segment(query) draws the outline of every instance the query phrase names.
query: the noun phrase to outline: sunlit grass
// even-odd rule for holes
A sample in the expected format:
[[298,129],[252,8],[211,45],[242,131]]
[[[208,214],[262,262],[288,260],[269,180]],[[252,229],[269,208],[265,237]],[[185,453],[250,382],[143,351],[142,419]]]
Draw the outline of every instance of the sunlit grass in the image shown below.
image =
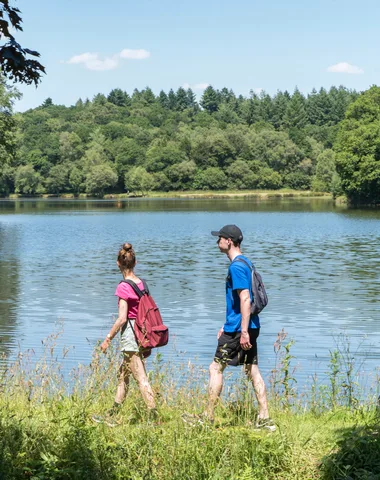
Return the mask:
[[[379,430],[375,398],[369,397],[363,402],[346,403],[344,371],[339,369],[339,356],[332,356],[334,379],[334,396],[325,388],[317,386],[318,396],[299,395],[290,387],[289,344],[280,345],[273,379],[270,383],[271,413],[278,427],[275,433],[256,431],[252,426],[256,413],[256,406],[252,390],[242,376],[235,388],[227,387],[216,413],[216,424],[212,427],[192,427],[182,423],[181,414],[185,411],[196,414],[204,410],[206,399],[207,371],[191,363],[176,365],[162,362],[159,353],[150,360],[150,380],[158,398],[160,421],[153,424],[149,419],[136,385],[132,383],[127,399],[119,415],[121,424],[114,428],[91,422],[91,414],[105,412],[113,403],[119,357],[115,350],[104,356],[95,351],[90,365],[75,368],[68,377],[62,373],[62,364],[56,361],[56,335],[45,340],[45,352],[37,362],[32,351],[18,355],[14,363],[0,373],[0,479],[11,479],[229,479],[254,479],[379,478],[380,470]],[[371,452],[371,459],[364,455],[366,444]],[[347,456],[356,463],[345,463]]]

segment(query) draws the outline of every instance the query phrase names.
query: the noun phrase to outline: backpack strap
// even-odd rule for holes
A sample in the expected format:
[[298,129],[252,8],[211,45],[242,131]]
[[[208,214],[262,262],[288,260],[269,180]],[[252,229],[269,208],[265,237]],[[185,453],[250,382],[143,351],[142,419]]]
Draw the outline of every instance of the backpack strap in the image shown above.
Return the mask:
[[255,268],[253,264],[252,263],[252,267],[242,258],[238,258],[234,259],[232,263],[235,263],[233,262],[238,261],[244,263],[251,271],[256,269]]
[[136,283],[131,280],[123,280],[119,283],[126,283],[130,285],[140,300],[144,294],[148,294],[149,296],[149,289],[147,284],[145,280],[141,279],[143,284],[144,288],[143,290],[140,290]]

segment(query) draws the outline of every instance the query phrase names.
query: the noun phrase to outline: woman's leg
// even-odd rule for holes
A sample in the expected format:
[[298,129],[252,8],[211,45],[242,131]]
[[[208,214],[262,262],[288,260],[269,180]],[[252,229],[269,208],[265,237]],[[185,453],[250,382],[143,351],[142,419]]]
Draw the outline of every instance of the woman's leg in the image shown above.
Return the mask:
[[140,391],[147,406],[149,410],[156,408],[155,400],[153,391],[149,383],[144,363],[139,355],[135,353],[131,358],[129,365],[131,373],[138,384]]
[[115,404],[122,404],[126,396],[128,390],[129,384],[129,379],[131,372],[130,365],[131,359],[135,353],[133,352],[123,352],[123,360],[120,366],[118,380],[118,384],[116,393],[115,398]]

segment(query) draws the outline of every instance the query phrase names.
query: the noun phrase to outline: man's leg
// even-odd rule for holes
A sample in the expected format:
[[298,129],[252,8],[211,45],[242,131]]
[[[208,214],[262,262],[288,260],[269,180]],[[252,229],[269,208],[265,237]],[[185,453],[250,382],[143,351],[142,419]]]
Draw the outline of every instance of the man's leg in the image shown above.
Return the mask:
[[258,365],[254,364],[247,364],[245,367],[245,371],[248,377],[252,382],[256,396],[259,408],[259,416],[261,419],[265,419],[269,418],[268,405],[266,391],[266,387],[263,379],[259,370]]
[[210,420],[214,420],[214,410],[217,402],[221,393],[223,385],[223,372],[226,366],[225,364],[221,364],[213,361],[209,368],[209,377],[208,400],[208,404],[206,412],[207,416]]

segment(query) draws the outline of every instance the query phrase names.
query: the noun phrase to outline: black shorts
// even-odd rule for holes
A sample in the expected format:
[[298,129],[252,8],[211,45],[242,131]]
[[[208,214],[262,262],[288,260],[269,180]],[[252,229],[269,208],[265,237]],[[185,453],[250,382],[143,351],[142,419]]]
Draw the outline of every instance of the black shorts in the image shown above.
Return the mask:
[[243,350],[240,344],[240,339],[241,333],[237,332],[229,333],[224,331],[218,340],[218,345],[215,354],[214,360],[219,364],[235,366],[246,364],[251,364],[258,365],[257,348],[257,339],[261,329],[249,329],[248,331],[252,347],[248,350]]

